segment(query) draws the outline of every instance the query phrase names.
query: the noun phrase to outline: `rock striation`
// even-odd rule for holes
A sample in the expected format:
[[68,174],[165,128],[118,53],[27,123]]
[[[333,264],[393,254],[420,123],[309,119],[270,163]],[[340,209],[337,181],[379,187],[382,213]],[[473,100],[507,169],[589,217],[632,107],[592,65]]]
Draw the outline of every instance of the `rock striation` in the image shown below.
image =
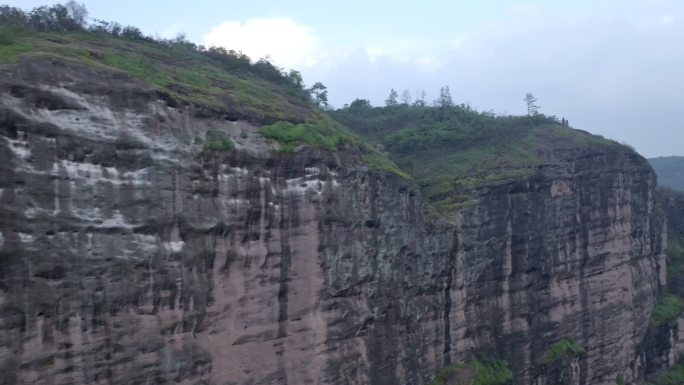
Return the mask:
[[[434,213],[413,183],[395,175],[367,167],[352,149],[330,152],[307,148],[288,155],[260,136],[257,124],[204,113],[189,107],[169,106],[154,90],[126,75],[49,58],[28,57],[0,82],[0,384],[33,384],[426,384],[443,366],[481,355],[506,359],[519,384],[614,384],[618,375],[630,383],[641,383],[643,372],[639,350],[657,294],[665,283],[664,222],[654,205],[655,176],[647,162],[630,149],[598,146],[557,147],[531,175],[467,189],[469,203],[446,219]],[[236,151],[210,152],[193,143],[210,129],[222,131],[236,142]],[[585,348],[584,355],[550,363],[544,356],[553,343],[571,337]]]

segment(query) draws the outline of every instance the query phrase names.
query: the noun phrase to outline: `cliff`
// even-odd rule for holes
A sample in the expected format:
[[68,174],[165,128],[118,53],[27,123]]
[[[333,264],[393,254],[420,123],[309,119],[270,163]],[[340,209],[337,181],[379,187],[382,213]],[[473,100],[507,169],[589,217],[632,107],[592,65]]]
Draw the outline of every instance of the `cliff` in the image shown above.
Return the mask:
[[684,310],[684,194],[666,187],[661,187],[657,190],[656,199],[658,208],[663,211],[663,215],[666,219],[668,232],[666,249],[667,257],[667,283],[658,299],[644,340],[641,346],[643,367],[650,384],[657,385],[677,384],[684,382],[684,360],[682,354],[684,350],[684,318],[681,314]]
[[[212,103],[176,86],[161,90],[142,75],[61,55],[27,53],[6,64],[0,79],[0,325],[0,384],[396,384],[427,384],[445,365],[489,356],[506,361],[518,384],[613,384],[619,375],[629,383],[640,383],[644,373],[640,346],[646,334],[652,310],[661,286],[665,284],[664,221],[654,206],[655,176],[645,160],[629,149],[612,145],[555,140],[524,173],[456,187],[467,203],[437,214],[420,188],[352,139],[330,146],[300,144],[279,150],[283,145],[264,137],[263,124],[284,120],[297,123],[323,118],[311,106],[296,101],[268,82],[258,83],[271,102],[210,94]],[[582,346],[571,354],[557,348],[564,340]],[[230,79],[216,86],[238,91],[241,79]],[[206,146],[218,132],[226,146]],[[89,45],[94,60],[100,60],[96,44]]]

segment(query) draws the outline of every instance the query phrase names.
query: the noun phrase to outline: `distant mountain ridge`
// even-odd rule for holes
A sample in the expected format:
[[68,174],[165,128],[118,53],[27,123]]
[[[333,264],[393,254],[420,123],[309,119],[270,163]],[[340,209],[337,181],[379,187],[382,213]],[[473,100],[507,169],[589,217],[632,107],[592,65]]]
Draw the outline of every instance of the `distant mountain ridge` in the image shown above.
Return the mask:
[[647,159],[655,171],[658,177],[658,185],[672,188],[680,191],[684,191],[684,156],[670,156],[666,157],[662,157]]

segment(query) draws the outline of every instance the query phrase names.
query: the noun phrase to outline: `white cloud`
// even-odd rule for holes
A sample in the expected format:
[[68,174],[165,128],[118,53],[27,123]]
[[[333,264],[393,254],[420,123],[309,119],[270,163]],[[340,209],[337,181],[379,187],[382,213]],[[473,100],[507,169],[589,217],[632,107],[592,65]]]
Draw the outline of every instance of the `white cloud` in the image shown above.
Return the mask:
[[[382,104],[391,88],[413,92],[428,91],[427,102],[432,101],[441,86],[449,84],[454,101],[471,103],[474,107],[524,114],[523,94],[532,92],[539,98],[543,112],[568,118],[574,126],[633,144],[646,155],[682,154],[681,145],[683,140],[680,90],[684,87],[680,64],[684,59],[684,47],[680,43],[684,30],[684,5],[676,0],[631,0],[628,7],[616,2],[599,2],[601,8],[562,12],[550,7],[515,5],[500,17],[486,20],[463,31],[453,31],[431,39],[425,36],[401,37],[367,34],[361,40],[337,42],[323,30],[314,31],[289,19],[252,19],[245,22],[225,22],[205,36],[205,43],[243,51],[254,59],[270,54],[276,65],[301,70],[307,84],[320,80],[328,87],[330,102],[339,107],[357,97],[370,99],[374,104]],[[673,138],[665,143],[655,138]]]
[[269,56],[275,64],[287,68],[296,68],[313,65],[317,60],[318,40],[310,28],[299,24],[289,18],[252,18],[243,23],[236,21],[227,21],[212,29],[203,39],[206,46],[218,46],[238,51],[242,51],[254,60]]

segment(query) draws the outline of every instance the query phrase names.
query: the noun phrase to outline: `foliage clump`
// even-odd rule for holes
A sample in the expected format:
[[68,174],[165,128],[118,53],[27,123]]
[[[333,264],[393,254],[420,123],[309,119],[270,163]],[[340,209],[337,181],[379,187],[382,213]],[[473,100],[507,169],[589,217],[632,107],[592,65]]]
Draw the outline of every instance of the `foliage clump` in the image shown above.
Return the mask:
[[296,124],[285,121],[280,121],[270,125],[261,126],[260,131],[263,136],[279,143],[281,151],[288,153],[294,152],[298,146],[304,145],[314,148],[320,148],[328,150],[333,150],[345,144],[356,144],[363,154],[360,159],[369,167],[395,174],[407,180],[412,180],[411,176],[400,169],[390,160],[375,149],[361,142],[344,127],[326,117],[321,117],[316,123],[302,123]]
[[560,360],[566,361],[571,360],[586,353],[585,348],[572,338],[565,338],[554,343],[547,349],[542,357],[542,364],[548,364]]
[[346,130],[328,119],[321,118],[318,122],[296,124],[285,121],[279,121],[273,124],[261,126],[260,131],[264,137],[275,140],[281,144],[281,150],[285,152],[293,152],[298,145],[307,145],[311,147],[332,150],[345,143],[349,143],[356,140]]
[[676,365],[668,370],[660,373],[656,376],[654,381],[647,384],[650,385],[679,385],[684,384],[684,356],[680,356],[680,358]]
[[512,371],[509,369],[506,361],[481,356],[477,358],[469,360],[463,363],[455,363],[443,368],[428,385],[445,385],[448,377],[452,372],[469,368],[475,370],[475,374],[472,381],[472,385],[507,385],[512,384],[514,379]]
[[676,319],[684,310],[684,300],[676,294],[666,293],[658,297],[651,316],[650,323],[650,327],[657,327]]
[[233,141],[223,132],[216,129],[209,129],[206,134],[206,140],[203,146],[203,151],[207,152],[216,151],[231,151],[235,150],[235,145]]

